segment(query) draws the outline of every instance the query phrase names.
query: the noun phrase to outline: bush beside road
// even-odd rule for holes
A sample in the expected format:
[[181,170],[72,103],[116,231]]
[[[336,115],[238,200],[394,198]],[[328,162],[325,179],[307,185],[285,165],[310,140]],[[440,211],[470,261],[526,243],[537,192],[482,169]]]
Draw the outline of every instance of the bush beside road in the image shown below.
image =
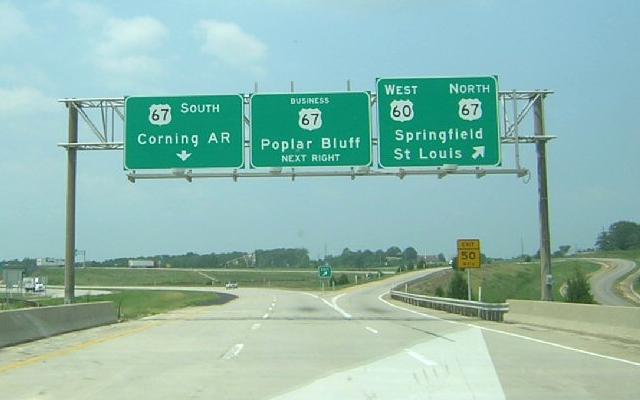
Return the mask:
[[[473,298],[477,301],[478,287],[482,287],[482,301],[489,302],[502,303],[507,299],[540,300],[540,265],[536,262],[529,263],[495,263],[483,265],[481,269],[471,271],[471,280],[473,291]],[[559,294],[562,284],[571,278],[577,269],[588,275],[598,270],[599,266],[591,262],[580,260],[553,261],[552,268],[554,279],[554,299],[562,301],[563,297]],[[438,287],[442,288],[446,293],[453,275],[453,270],[436,275],[431,279],[411,285],[409,289],[412,293],[416,293],[434,296]],[[464,275],[466,279],[466,271]]]

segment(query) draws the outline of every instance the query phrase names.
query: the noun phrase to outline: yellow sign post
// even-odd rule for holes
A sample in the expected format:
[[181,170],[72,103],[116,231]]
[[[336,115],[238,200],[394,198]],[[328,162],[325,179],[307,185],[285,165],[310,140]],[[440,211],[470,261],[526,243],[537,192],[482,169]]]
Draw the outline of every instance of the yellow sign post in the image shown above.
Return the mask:
[[458,239],[457,242],[457,266],[459,269],[476,268],[481,268],[481,261],[480,240],[476,239]]
[[457,239],[457,269],[467,269],[468,299],[470,302],[472,299],[471,283],[470,268],[481,268],[481,261],[480,240],[476,239]]

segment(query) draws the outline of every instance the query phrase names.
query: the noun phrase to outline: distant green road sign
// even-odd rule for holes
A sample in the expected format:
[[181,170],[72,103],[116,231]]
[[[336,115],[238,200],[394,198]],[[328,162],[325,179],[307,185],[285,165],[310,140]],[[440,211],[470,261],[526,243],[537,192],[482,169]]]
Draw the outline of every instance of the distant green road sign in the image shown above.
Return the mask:
[[500,142],[498,108],[498,88],[496,77],[482,77],[422,78],[382,78],[377,81],[377,95],[379,130],[379,161],[382,167],[428,167],[448,165],[471,166],[491,166],[500,164]]
[[257,167],[313,167],[336,166],[367,166],[371,164],[371,140],[370,97],[367,92],[344,92],[342,93],[298,93],[276,94],[254,94],[251,98],[251,142],[252,166]]
[[124,159],[125,169],[213,168],[237,168],[243,166],[243,98],[239,95],[227,95],[204,96],[162,97],[128,97],[125,103],[125,128]]
[[330,265],[329,264],[325,264],[321,266],[318,268],[319,277],[325,279],[330,279],[332,275],[332,269]]

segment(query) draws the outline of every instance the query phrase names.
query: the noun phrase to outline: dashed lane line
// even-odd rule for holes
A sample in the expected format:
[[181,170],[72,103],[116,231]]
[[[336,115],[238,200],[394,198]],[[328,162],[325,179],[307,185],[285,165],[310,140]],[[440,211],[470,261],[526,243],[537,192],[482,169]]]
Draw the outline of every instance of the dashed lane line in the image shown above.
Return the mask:
[[245,345],[241,343],[235,345],[228,351],[224,355],[222,358],[225,360],[229,360],[234,358],[237,357],[242,350],[244,346]]

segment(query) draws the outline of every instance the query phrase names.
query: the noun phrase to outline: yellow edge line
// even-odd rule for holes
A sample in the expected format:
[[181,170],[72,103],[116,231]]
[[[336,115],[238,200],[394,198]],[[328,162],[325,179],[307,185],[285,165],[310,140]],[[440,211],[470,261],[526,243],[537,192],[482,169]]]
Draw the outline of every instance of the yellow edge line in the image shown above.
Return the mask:
[[137,328],[132,329],[112,335],[87,341],[62,349],[16,362],[4,366],[0,366],[0,374],[48,360],[64,356],[87,348],[99,344],[138,333],[149,329],[159,324],[157,323],[153,323]]

